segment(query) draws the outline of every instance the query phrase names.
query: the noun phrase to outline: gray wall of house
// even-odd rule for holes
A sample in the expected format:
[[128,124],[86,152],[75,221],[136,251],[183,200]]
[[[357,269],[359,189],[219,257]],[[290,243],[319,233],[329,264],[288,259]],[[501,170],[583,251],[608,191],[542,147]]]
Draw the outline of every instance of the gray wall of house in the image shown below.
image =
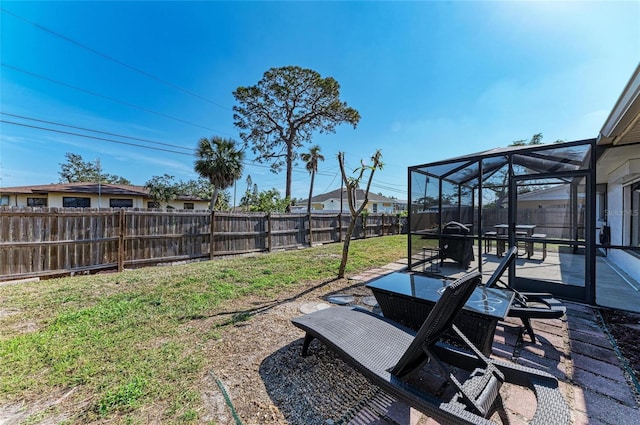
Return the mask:
[[[611,245],[625,246],[629,246],[630,242],[631,214],[638,213],[630,210],[630,185],[610,181],[607,186],[608,190],[607,201],[607,216],[608,224],[611,229]],[[612,249],[607,251],[607,258],[637,281],[640,281],[640,260],[633,255],[619,249]]]

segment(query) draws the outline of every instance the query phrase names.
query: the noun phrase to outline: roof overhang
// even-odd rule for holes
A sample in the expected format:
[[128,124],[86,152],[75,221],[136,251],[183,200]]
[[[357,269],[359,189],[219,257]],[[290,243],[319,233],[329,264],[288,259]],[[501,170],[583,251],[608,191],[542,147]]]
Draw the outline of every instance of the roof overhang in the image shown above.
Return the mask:
[[597,140],[597,145],[613,145],[617,146],[640,141],[640,64],[630,79],[600,131]]

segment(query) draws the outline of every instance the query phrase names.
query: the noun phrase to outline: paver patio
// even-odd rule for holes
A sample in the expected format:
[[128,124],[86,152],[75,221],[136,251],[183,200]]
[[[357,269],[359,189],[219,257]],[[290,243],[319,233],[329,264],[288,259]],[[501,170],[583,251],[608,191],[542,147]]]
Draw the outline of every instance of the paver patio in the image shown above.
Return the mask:
[[[573,425],[600,424],[614,425],[621,424],[640,424],[640,396],[622,359],[618,357],[612,341],[607,333],[596,309],[589,306],[567,302],[567,316],[561,320],[532,320],[537,337],[536,343],[531,342],[526,334],[522,336],[520,320],[511,318],[499,324],[495,334],[492,357],[540,369],[552,374],[559,379],[562,392],[570,407]],[[350,410],[351,416],[342,423],[376,425],[395,424],[420,425],[438,423],[383,393],[378,394]],[[528,423],[535,410],[535,396],[529,391],[505,385],[502,392],[503,400],[510,423],[516,425]],[[386,267],[369,271],[353,278],[365,282],[385,274],[401,269],[403,264],[395,263]]]

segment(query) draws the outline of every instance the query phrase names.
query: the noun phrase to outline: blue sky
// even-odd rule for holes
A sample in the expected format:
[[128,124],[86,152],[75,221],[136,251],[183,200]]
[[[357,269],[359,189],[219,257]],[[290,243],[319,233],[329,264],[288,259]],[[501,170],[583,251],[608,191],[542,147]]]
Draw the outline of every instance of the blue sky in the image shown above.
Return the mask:
[[[3,187],[57,182],[66,151],[81,154],[86,161],[99,158],[106,173],[121,175],[137,185],[165,172],[183,180],[194,179],[192,151],[201,137],[220,136],[240,140],[233,123],[234,89],[256,84],[270,67],[297,65],[335,78],[341,84],[341,99],[359,111],[362,119],[356,129],[344,124],[333,134],[314,137],[327,160],[320,164],[314,190],[316,194],[341,187],[336,153],[345,151],[347,164],[355,166],[381,148],[385,167],[374,179],[373,192],[407,199],[407,167],[507,145],[541,132],[546,142],[595,138],[640,59],[640,2],[508,2],[460,1],[438,2],[38,2],[1,2],[0,18],[1,35],[0,102],[0,183]],[[284,195],[286,173],[272,174],[266,166],[254,165],[249,152],[244,175],[238,182],[238,200],[249,173],[261,191],[276,187]],[[293,197],[307,197],[310,178],[301,162],[294,171]],[[40,127],[154,147],[150,149],[33,128]],[[103,135],[52,123],[115,134]]]

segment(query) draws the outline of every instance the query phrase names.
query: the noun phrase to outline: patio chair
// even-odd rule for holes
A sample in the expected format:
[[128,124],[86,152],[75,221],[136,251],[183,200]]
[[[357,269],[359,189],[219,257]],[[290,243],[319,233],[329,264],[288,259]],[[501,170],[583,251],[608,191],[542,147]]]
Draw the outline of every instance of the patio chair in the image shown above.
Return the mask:
[[522,292],[517,291],[507,282],[501,280],[502,276],[509,266],[517,256],[517,246],[513,246],[507,252],[505,256],[485,285],[488,288],[494,287],[506,289],[513,291],[515,295],[514,299],[507,315],[510,317],[516,317],[521,319],[525,328],[531,339],[535,344],[535,335],[531,323],[531,319],[558,319],[563,317],[566,313],[566,307],[550,293]]
[[[568,407],[559,390],[557,379],[550,374],[530,368],[489,359],[476,348],[452,322],[471,295],[482,276],[477,272],[471,272],[448,286],[417,333],[395,322],[358,307],[333,307],[292,319],[293,324],[306,332],[301,354],[306,357],[312,339],[316,338],[335,351],[373,383],[389,394],[443,423],[452,424],[493,424],[488,418],[502,407],[499,391],[503,382],[530,388],[536,396],[537,406],[531,424],[568,424],[570,420]],[[443,344],[439,339],[448,329],[453,329],[468,347],[469,351]],[[437,376],[446,383],[442,387],[429,390],[425,381],[438,381]],[[428,375],[425,366],[428,362],[436,366],[433,375]],[[414,379],[421,372],[420,379]]]

